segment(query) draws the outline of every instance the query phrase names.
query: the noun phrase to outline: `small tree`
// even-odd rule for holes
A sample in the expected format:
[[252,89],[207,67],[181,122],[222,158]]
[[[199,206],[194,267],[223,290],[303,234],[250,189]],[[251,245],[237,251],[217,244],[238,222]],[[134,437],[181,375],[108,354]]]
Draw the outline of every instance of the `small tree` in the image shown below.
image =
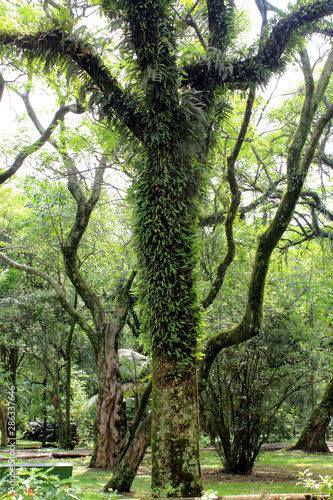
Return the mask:
[[250,474],[261,447],[274,429],[277,413],[288,396],[309,383],[306,368],[310,353],[305,351],[297,342],[294,322],[286,317],[276,316],[266,320],[266,327],[261,336],[237,347],[229,348],[219,355],[213,365],[208,386],[202,396],[203,411],[212,417],[218,438],[215,443],[226,472],[237,474]]

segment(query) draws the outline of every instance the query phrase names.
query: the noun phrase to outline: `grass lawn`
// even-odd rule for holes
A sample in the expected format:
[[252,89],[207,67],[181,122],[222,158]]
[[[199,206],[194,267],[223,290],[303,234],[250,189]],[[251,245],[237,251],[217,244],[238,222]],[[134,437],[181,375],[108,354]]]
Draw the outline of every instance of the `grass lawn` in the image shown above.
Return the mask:
[[[333,455],[309,455],[302,452],[274,451],[267,451],[262,453],[254,468],[253,474],[249,476],[237,476],[221,473],[221,463],[215,451],[211,450],[203,450],[201,456],[205,491],[210,490],[214,491],[218,496],[248,494],[287,493],[305,493],[304,487],[296,484],[298,480],[298,471],[310,469],[316,479],[319,475],[333,477]],[[112,497],[100,492],[110,476],[108,472],[88,468],[89,458],[85,457],[71,460],[66,459],[74,464],[73,480],[72,484],[81,490],[77,494],[80,500],[91,500],[108,498]],[[144,498],[150,496],[150,463],[151,457],[148,452],[141,466],[130,493],[116,496],[125,500]],[[37,460],[43,462],[55,461],[46,458]],[[36,463],[36,458],[31,460]]]

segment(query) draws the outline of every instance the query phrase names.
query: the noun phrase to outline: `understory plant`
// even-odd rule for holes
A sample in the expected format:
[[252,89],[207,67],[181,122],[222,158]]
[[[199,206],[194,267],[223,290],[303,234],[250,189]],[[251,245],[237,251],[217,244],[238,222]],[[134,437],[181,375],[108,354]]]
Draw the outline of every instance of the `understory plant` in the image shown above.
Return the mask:
[[22,467],[15,471],[16,483],[14,487],[12,488],[9,481],[9,470],[0,481],[0,490],[7,489],[6,493],[1,496],[0,500],[15,500],[52,499],[57,498],[57,500],[79,499],[74,493],[78,489],[74,489],[67,480],[67,484],[57,476],[50,474],[52,472],[52,468],[51,468],[44,472],[38,468],[30,469]]
[[300,477],[300,481],[295,484],[299,485],[303,485],[309,493],[318,495],[323,496],[329,496],[331,500],[333,497],[333,481],[331,477],[327,475],[323,476],[319,475],[319,480],[312,478],[312,472],[308,469],[303,472],[299,472]]

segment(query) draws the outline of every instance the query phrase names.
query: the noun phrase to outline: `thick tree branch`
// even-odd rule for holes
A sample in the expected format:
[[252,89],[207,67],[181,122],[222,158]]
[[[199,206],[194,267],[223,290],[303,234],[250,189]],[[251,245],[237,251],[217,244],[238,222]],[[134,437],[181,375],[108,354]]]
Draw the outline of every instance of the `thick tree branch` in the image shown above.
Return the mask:
[[86,42],[76,37],[73,33],[68,34],[58,28],[47,31],[40,31],[30,34],[0,32],[0,45],[6,50],[14,49],[26,56],[28,60],[36,59],[53,65],[57,60],[68,65],[74,61],[81,73],[89,76],[92,89],[99,89],[105,97],[105,103],[102,110],[104,115],[110,119],[113,115],[132,132],[137,138],[142,139],[144,126],[142,118],[138,110],[133,104],[130,95],[123,91],[115,79],[99,57]]
[[262,42],[256,55],[236,62],[228,61],[224,64],[224,68],[231,66],[231,71],[223,71],[223,68],[210,65],[204,61],[188,66],[184,68],[188,76],[183,78],[183,86],[189,85],[198,90],[205,90],[213,80],[215,84],[227,87],[242,89],[246,88],[252,83],[262,84],[267,82],[271,74],[283,68],[284,64],[283,56],[287,49],[293,35],[301,29],[306,28],[310,31],[314,23],[326,16],[333,14],[333,0],[316,0],[310,4],[303,6],[298,10],[286,16],[275,24],[266,40]]
[[86,200],[86,197],[77,179],[75,167],[69,173],[68,188],[75,199],[77,203],[77,208],[76,217],[62,250],[67,274],[75,289],[91,312],[96,327],[99,328],[106,323],[106,319],[105,312],[99,299],[83,278],[79,271],[77,252],[78,252],[79,245],[86,230],[90,219],[91,214],[98,201],[100,196],[104,173],[106,166],[106,157],[102,156],[99,166],[95,169],[95,177],[93,186],[89,200]]
[[53,119],[47,129],[45,129],[41,136],[36,142],[29,146],[23,148],[21,152],[16,158],[13,164],[4,172],[0,174],[0,184],[2,184],[7,180],[14,175],[21,166],[26,158],[31,154],[35,152],[43,146],[50,138],[55,129],[59,123],[69,111],[78,114],[83,113],[84,109],[78,105],[70,105],[62,108],[57,111]]
[[[239,325],[215,335],[207,341],[204,357],[200,363],[199,376],[200,388],[204,387],[213,361],[221,349],[242,342],[259,334],[261,325],[265,283],[268,270],[270,257],[288,226],[301,193],[308,170],[323,131],[328,122],[333,116],[333,104],[319,117],[304,153],[301,156],[318,104],[317,95],[323,97],[321,84],[319,92],[310,83],[306,88],[306,94],[299,124],[288,152],[287,165],[288,184],[286,190],[273,219],[266,230],[259,238],[252,274],[249,287],[247,305],[245,314]],[[320,80],[324,81],[328,75],[321,75]],[[303,123],[309,119],[311,123]],[[308,78],[307,73],[304,78]],[[324,68],[323,73],[327,72]]]

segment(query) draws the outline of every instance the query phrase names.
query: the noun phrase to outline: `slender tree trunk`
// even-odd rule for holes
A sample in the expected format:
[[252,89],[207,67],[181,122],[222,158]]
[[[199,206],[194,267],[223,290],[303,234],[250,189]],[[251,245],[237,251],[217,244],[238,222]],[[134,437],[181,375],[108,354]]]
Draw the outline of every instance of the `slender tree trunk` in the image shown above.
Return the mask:
[[[76,323],[75,319],[72,319],[71,324],[70,330],[68,336],[66,346],[66,362],[67,360],[66,369],[66,417],[65,432],[64,443],[66,449],[74,449],[74,443],[72,442],[71,423],[71,417],[70,413],[71,405],[71,380],[72,358],[72,342]],[[74,304],[74,308],[77,309],[77,294],[75,294]]]
[[8,443],[7,432],[7,427],[8,409],[3,406],[1,399],[0,400],[0,419],[1,439],[1,446],[6,447]]
[[150,442],[151,430],[151,412],[147,415],[131,440],[128,447],[122,457],[117,463],[116,468],[114,469],[112,477],[103,490],[107,491],[110,489],[120,492],[129,492],[133,481],[134,480],[143,457]]
[[47,376],[44,377],[43,384],[44,388],[43,393],[43,423],[42,442],[42,448],[46,447],[47,429],[47,404],[46,406],[47,390],[46,388],[47,384]]
[[57,426],[58,428],[58,442],[62,445],[63,445],[64,439],[64,423],[63,416],[61,408],[61,403],[58,389],[56,389],[56,394],[53,395],[52,400],[53,405],[55,413],[56,421],[57,425],[55,426],[55,430]]
[[333,413],[333,378],[327,386],[322,399],[312,412],[297,442],[290,448],[310,452],[329,452],[329,450],[325,440],[326,433]]
[[120,444],[116,467],[110,480],[103,489],[107,492],[110,488],[119,492],[125,492],[129,491],[132,483],[135,478],[138,468],[144,456],[147,447],[151,439],[151,424],[152,416],[151,412],[146,416],[142,424],[140,423],[145,412],[152,388],[152,380],[147,385],[142,395],[137,411],[133,420],[129,425],[125,438]]

